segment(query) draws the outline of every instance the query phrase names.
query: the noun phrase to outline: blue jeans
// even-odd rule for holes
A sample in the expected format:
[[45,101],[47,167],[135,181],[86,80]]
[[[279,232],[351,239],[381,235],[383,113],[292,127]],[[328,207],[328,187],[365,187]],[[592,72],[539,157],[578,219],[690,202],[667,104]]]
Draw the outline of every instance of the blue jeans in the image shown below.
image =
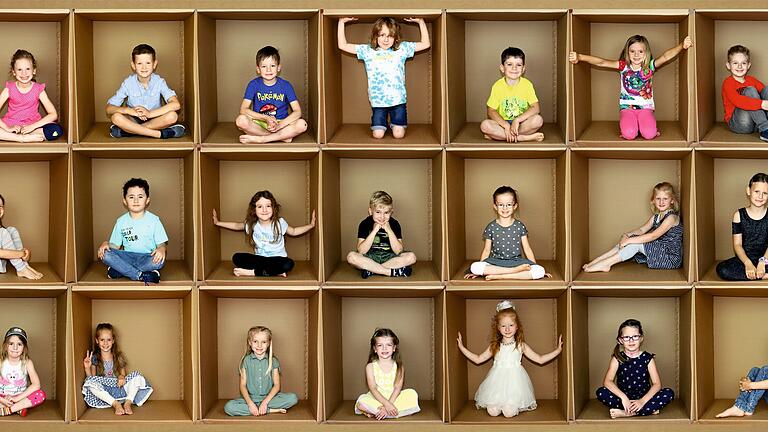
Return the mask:
[[165,262],[157,264],[153,263],[153,256],[149,253],[144,253],[130,252],[123,250],[109,249],[105,251],[102,262],[124,276],[134,280],[140,280],[141,273],[161,269]]
[[[767,111],[760,109],[752,111],[735,108],[728,125],[732,132],[748,134],[755,132],[762,132],[768,129],[768,120]],[[768,100],[768,86],[764,87],[762,91],[758,93],[755,87],[750,86],[743,88],[741,94],[754,99]]]
[[[371,130],[386,130],[389,124],[393,126],[407,127],[408,122],[407,119],[407,114],[406,103],[389,107],[372,107],[372,123]],[[389,123],[386,120],[389,115]]]
[[[765,390],[752,390],[750,391],[741,391],[734,404],[738,408],[748,413],[753,413],[761,398],[765,397],[768,402],[768,395]],[[762,381],[768,379],[768,366],[763,366],[762,368],[752,367],[747,376],[752,382]]]

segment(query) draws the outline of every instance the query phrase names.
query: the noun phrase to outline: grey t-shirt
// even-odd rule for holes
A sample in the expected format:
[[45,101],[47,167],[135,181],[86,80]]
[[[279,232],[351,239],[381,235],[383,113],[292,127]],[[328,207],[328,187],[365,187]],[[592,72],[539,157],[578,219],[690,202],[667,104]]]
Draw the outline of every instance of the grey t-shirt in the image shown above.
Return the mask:
[[483,239],[491,239],[492,245],[490,257],[507,260],[514,259],[518,259],[522,257],[522,251],[521,238],[528,234],[526,227],[521,221],[515,219],[513,223],[507,227],[502,227],[495,219],[485,227],[483,234]]

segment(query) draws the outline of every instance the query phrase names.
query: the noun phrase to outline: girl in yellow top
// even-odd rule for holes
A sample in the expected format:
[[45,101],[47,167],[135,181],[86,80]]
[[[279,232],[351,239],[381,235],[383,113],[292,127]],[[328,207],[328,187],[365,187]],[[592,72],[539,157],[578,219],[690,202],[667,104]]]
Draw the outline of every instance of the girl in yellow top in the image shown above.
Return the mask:
[[366,380],[370,392],[359,396],[355,404],[355,413],[364,415],[379,420],[387,418],[398,418],[419,412],[418,395],[414,389],[402,389],[404,381],[404,370],[398,348],[399,339],[391,329],[376,329],[370,341],[371,346],[366,371]]

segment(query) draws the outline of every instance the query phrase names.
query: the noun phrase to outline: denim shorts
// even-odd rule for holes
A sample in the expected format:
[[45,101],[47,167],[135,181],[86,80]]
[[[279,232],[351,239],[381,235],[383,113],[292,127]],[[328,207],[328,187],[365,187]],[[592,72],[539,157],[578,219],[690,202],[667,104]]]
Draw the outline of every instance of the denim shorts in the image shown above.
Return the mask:
[[[389,107],[372,107],[371,130],[386,130],[390,123],[393,126],[407,127],[407,116],[406,103]],[[389,123],[386,120],[389,115]]]

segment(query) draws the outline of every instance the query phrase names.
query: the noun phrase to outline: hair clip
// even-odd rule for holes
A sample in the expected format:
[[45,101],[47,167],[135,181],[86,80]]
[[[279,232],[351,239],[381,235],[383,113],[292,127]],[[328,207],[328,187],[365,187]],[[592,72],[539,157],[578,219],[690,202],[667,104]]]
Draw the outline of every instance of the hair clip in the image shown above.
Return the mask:
[[506,309],[514,309],[515,307],[513,303],[509,300],[503,300],[499,302],[498,302],[496,306],[496,311],[499,312]]

